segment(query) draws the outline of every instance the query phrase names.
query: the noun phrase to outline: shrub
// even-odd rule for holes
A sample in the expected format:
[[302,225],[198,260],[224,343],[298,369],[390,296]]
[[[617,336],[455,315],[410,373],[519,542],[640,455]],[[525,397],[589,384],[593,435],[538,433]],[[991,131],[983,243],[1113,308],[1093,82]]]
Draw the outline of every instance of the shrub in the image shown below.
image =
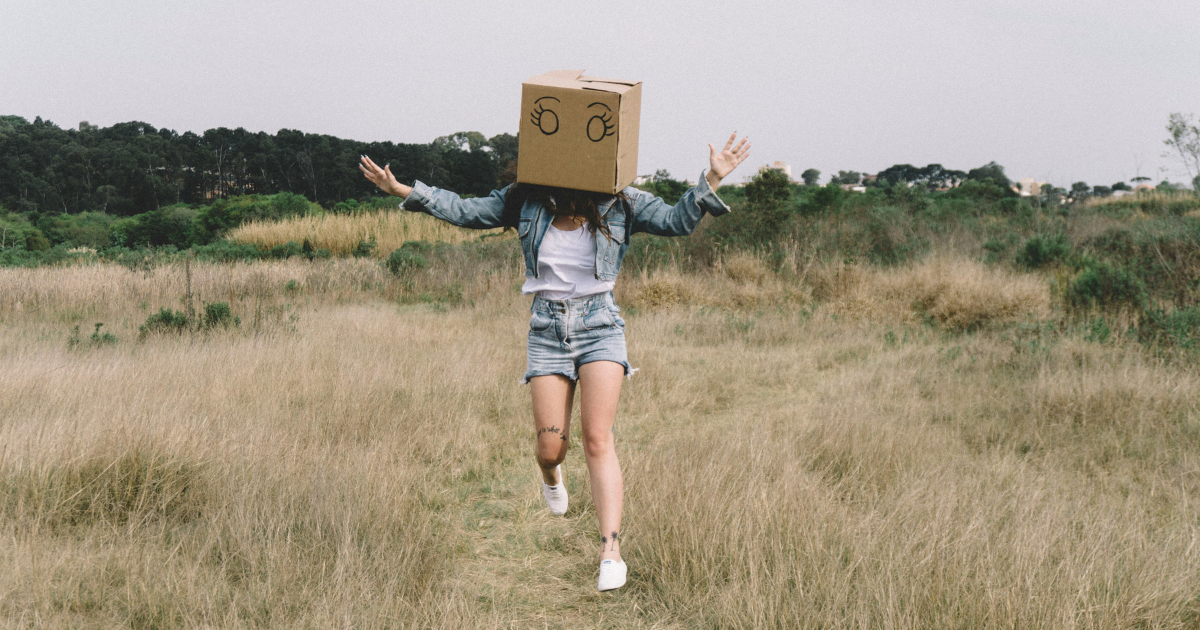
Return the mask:
[[149,316],[143,325],[139,326],[139,338],[144,338],[147,334],[158,333],[171,333],[180,334],[188,328],[189,322],[187,315],[182,312],[176,312],[164,307],[156,313]]
[[881,206],[870,209],[865,231],[865,244],[868,257],[873,263],[888,266],[902,263],[908,260],[922,248],[923,242],[917,238],[908,238],[910,218],[902,209],[894,206]]
[[848,194],[838,185],[832,183],[822,187],[817,188],[810,197],[809,203],[802,206],[802,211],[806,214],[820,214],[838,209],[842,204]]
[[1145,293],[1144,283],[1122,266],[1102,261],[1087,261],[1079,275],[1070,283],[1067,293],[1068,302],[1073,306],[1107,308],[1126,306],[1138,308],[1143,304]]
[[111,333],[107,332],[101,333],[100,331],[104,324],[99,322],[95,324],[94,332],[91,336],[91,341],[94,346],[110,345],[114,344],[119,340]]
[[177,247],[187,247],[191,241],[193,222],[198,212],[185,204],[177,204],[115,221],[111,226],[112,238],[117,244],[129,247],[139,247],[173,245]]
[[207,245],[196,246],[192,250],[197,259],[215,262],[230,262],[258,260],[263,256],[256,246],[246,244],[242,244],[226,240],[220,240]]
[[294,241],[289,241],[283,244],[273,247],[265,253],[265,257],[269,258],[284,259],[295,256],[299,256],[303,253],[301,244]]
[[1035,235],[1027,239],[1016,257],[1016,263],[1029,269],[1038,269],[1051,264],[1066,261],[1071,251],[1070,243],[1064,235]]
[[315,248],[309,239],[305,238],[301,247],[301,253],[310,260],[319,259],[327,259],[331,257],[331,252],[329,249],[321,248]]
[[37,251],[30,251],[20,248],[11,248],[0,250],[0,267],[35,267],[43,265],[50,265],[87,257],[87,254],[71,253],[63,244],[48,249]]
[[319,206],[308,201],[304,196],[286,192],[282,192],[271,196],[255,195],[248,195],[219,200],[199,210],[194,220],[192,238],[195,243],[207,243],[223,235],[230,230],[249,221],[277,221],[281,219],[322,213]]
[[1200,349],[1200,305],[1165,313],[1162,309],[1148,309],[1139,327],[1139,334],[1144,341],[1191,350]]
[[51,243],[40,229],[34,228],[27,233],[25,240],[25,250],[32,252],[42,251],[50,249]]
[[354,257],[367,257],[371,256],[377,246],[376,240],[374,236],[370,236],[369,238],[360,240],[352,252]]
[[231,309],[228,303],[224,302],[204,303],[202,318],[202,324],[205,328],[226,327],[240,327],[240,318],[233,316]]
[[422,241],[409,241],[391,253],[386,262],[387,268],[395,275],[405,275],[416,269],[427,267],[428,261],[423,254],[432,251],[433,245]]
[[[90,338],[90,346],[97,347],[116,344],[119,340],[116,336],[108,332],[101,333],[101,328],[105,325],[99,322],[94,324],[95,328]],[[68,339],[68,347],[72,348],[76,348],[82,345],[83,341],[80,336],[80,325],[75,325]]]

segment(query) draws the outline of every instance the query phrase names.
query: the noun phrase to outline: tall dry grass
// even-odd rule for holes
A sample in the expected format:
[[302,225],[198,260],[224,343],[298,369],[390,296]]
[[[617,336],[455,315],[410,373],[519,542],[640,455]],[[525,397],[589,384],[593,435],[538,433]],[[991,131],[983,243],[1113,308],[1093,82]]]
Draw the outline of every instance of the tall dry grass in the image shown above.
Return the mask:
[[[366,261],[196,266],[193,284],[213,296],[247,294],[233,309],[247,322],[257,298],[296,316],[274,324],[133,341],[144,313],[182,294],[182,270],[167,266],[148,274],[107,267],[0,271],[0,300],[0,566],[0,618],[13,627],[248,627],[1041,628],[1194,628],[1200,621],[1200,511],[1200,379],[1191,368],[1146,358],[1137,347],[1082,342],[1018,325],[1050,304],[1033,276],[1001,275],[952,259],[888,271],[807,265],[779,275],[754,258],[729,258],[702,275],[666,269],[620,282],[626,306],[631,363],[642,370],[625,386],[616,431],[627,484],[623,543],[631,582],[616,593],[595,593],[596,534],[582,455],[572,451],[564,468],[573,506],[564,519],[549,516],[541,502],[526,389],[516,383],[524,367],[527,300],[516,295],[520,266],[508,265],[465,287],[462,304],[396,305],[393,283]],[[85,312],[107,323],[120,342],[68,347],[69,327]]]
[[264,250],[290,242],[301,243],[307,241],[316,249],[327,249],[336,256],[349,256],[361,242],[374,240],[376,247],[373,253],[378,257],[385,257],[408,241],[421,241],[455,243],[477,239],[484,234],[500,234],[501,230],[480,231],[463,229],[422,214],[398,210],[296,217],[274,222],[269,221],[248,223],[234,229],[226,236],[231,240],[256,246]]
[[1187,190],[1155,190],[1142,192],[1122,197],[1091,197],[1084,201],[1084,207],[1089,208],[1117,205],[1156,205],[1164,208],[1172,203],[1183,201],[1194,201],[1198,198],[1196,192]]

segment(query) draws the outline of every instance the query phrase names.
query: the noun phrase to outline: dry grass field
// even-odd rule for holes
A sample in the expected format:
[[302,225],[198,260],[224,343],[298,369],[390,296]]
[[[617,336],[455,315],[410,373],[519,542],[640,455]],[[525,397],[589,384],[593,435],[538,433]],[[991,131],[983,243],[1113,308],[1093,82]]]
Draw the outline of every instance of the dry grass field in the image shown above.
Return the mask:
[[[1138,345],[1090,343],[1064,332],[1047,280],[946,257],[892,270],[804,262],[779,275],[754,258],[741,255],[696,274],[669,268],[621,278],[617,302],[626,306],[631,363],[641,370],[626,384],[616,431],[627,485],[623,548],[631,573],[626,588],[596,593],[596,535],[581,452],[575,448],[563,466],[573,501],[566,517],[551,517],[541,502],[523,368],[528,299],[517,293],[522,271],[515,261],[456,280],[462,299],[452,304],[401,299],[414,289],[367,259],[192,265],[195,300],[228,302],[241,325],[139,338],[138,325],[161,307],[180,309],[187,282],[179,265],[137,270],[107,265],[0,270],[0,627],[35,628],[1197,628],[1200,618],[1200,381],[1194,365],[1154,360]],[[87,337],[99,322],[117,341]]]
[[254,245],[264,250],[290,242],[302,243],[307,240],[315,249],[328,249],[335,256],[349,256],[360,242],[373,240],[376,244],[375,256],[385,257],[407,241],[421,241],[452,243],[478,239],[481,234],[500,234],[502,230],[473,231],[461,229],[423,214],[394,210],[298,217],[277,221],[250,222],[234,229],[227,236],[232,241]]

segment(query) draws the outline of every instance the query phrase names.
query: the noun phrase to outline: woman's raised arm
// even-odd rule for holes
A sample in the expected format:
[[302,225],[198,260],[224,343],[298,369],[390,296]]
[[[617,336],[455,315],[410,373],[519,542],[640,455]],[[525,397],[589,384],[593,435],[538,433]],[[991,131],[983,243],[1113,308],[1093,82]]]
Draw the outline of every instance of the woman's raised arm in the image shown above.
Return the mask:
[[633,221],[632,232],[645,232],[662,236],[681,236],[691,234],[696,228],[705,212],[717,217],[729,212],[729,208],[720,200],[715,191],[722,179],[730,174],[748,155],[750,145],[745,137],[734,146],[736,131],[730,138],[721,152],[717,152],[714,146],[710,144],[710,167],[698,184],[686,192],[674,206],[667,205],[662,199],[651,194],[633,189],[626,189],[633,204]]
[[411,187],[398,182],[390,170],[390,165],[381,168],[368,157],[361,156],[360,169],[366,177],[387,194],[406,198],[400,206],[410,211],[423,212],[458,226],[474,229],[486,229],[503,227],[503,211],[508,188],[493,191],[485,198],[463,199],[454,192],[430,187],[418,181]]
[[706,179],[711,189],[715,191],[719,187],[721,180],[727,176],[743,161],[748,157],[750,146],[748,137],[744,137],[735,147],[736,130],[730,137],[722,151],[718,153],[713,144],[709,143],[710,153],[710,169],[706,175]]
[[361,154],[359,167],[365,177],[387,194],[407,198],[412,191],[411,187],[398,182],[390,170],[390,165],[380,168],[368,157]]

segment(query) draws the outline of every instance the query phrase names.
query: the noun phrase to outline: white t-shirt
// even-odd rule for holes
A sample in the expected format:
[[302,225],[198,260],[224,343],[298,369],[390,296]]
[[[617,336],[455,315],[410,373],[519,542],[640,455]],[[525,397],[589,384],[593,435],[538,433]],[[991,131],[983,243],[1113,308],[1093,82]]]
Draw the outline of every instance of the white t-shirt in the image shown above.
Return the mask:
[[559,230],[551,224],[544,235],[538,251],[538,278],[527,278],[522,288],[522,294],[538,294],[545,299],[556,300],[573,299],[610,291],[615,287],[612,281],[601,281],[596,278],[595,258],[596,254],[596,237],[586,225],[571,231]]

